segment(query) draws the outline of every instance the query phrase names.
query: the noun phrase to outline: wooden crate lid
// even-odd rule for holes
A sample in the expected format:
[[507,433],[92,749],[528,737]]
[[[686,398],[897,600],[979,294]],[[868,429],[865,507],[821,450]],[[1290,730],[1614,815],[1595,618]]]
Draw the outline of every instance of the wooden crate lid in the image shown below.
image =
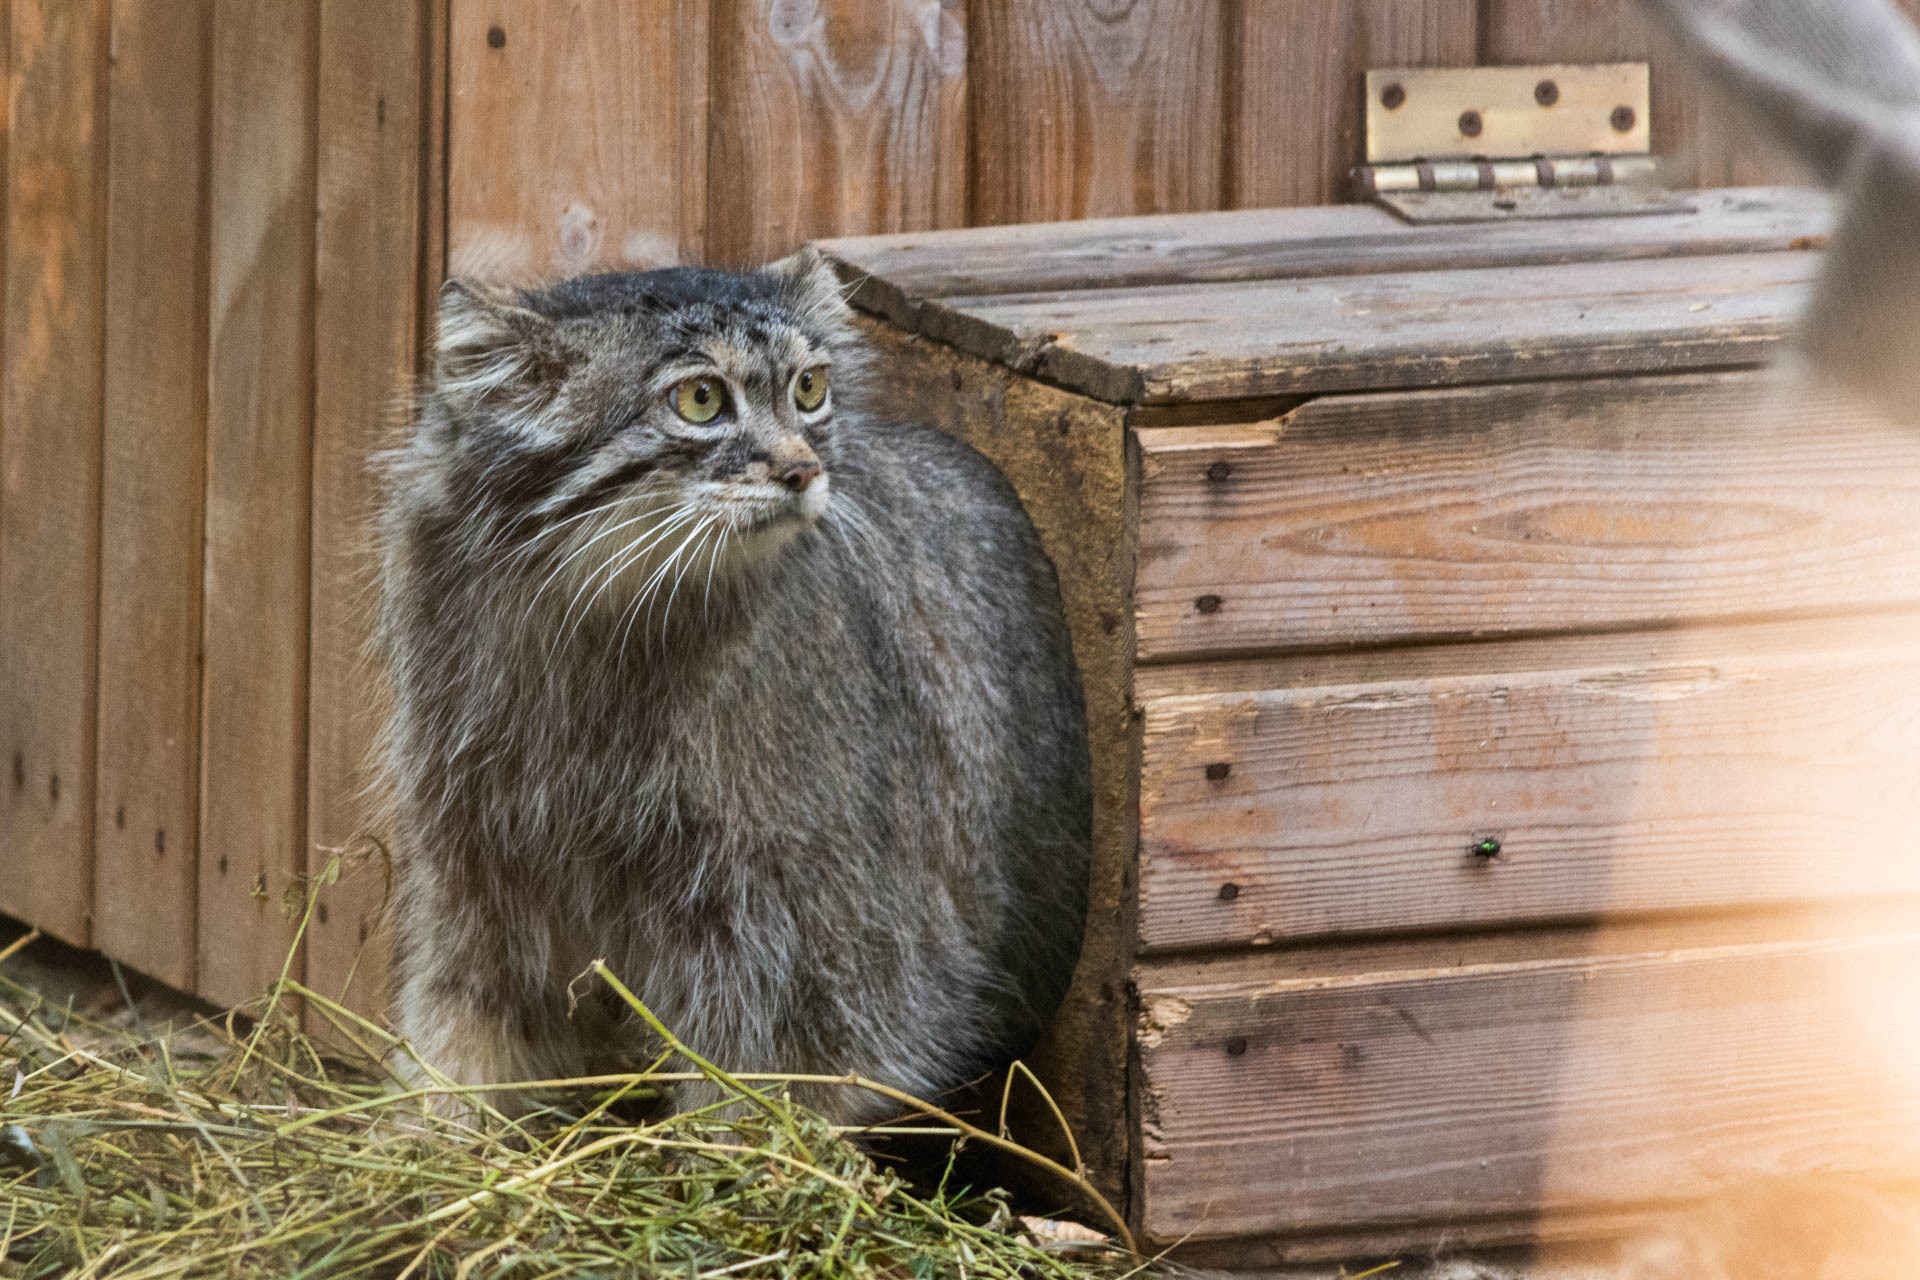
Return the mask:
[[1823,194],[1789,187],[1695,192],[1695,213],[1454,225],[1410,225],[1373,206],[1220,212],[902,234],[824,241],[861,307],[897,325],[1106,401],[1155,403],[1752,365],[1780,340],[1802,304],[1831,220]]

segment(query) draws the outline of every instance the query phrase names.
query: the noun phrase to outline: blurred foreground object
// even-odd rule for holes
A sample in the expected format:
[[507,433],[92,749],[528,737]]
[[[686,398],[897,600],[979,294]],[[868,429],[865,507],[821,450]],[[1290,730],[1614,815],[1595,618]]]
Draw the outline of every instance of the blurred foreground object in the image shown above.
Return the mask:
[[1645,0],[1651,10],[1674,29],[1703,75],[1747,112],[1759,128],[1841,194],[1841,208],[1824,267],[1798,337],[1798,346],[1813,368],[1868,394],[1903,422],[1920,424],[1920,32],[1886,0]]

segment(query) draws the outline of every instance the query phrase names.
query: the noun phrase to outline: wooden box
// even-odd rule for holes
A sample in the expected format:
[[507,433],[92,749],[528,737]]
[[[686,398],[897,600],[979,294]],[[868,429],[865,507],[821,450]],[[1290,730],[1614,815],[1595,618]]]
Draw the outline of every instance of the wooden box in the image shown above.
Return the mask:
[[1089,699],[1097,799],[1093,908],[1080,975],[1044,1056],[1090,1164],[1144,1237],[1193,1261],[1252,1267],[1397,1249],[1605,1234],[1647,1206],[1694,1200],[1766,1175],[1920,1169],[1912,1067],[1920,756],[1920,438],[1769,370],[1816,271],[1827,213],[1811,192],[1742,190],[1690,194],[1690,213],[1415,227],[1373,207],[1206,214],[827,241],[871,326],[897,412],[940,422],[994,458],[1022,492],[1060,569]]

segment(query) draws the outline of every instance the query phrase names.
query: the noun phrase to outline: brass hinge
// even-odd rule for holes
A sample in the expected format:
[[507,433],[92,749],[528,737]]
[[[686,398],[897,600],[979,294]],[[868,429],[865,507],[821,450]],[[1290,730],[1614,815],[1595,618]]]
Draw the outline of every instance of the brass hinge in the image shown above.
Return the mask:
[[1386,69],[1367,73],[1366,162],[1351,174],[1356,197],[1376,201],[1415,222],[1470,221],[1687,211],[1692,205],[1659,185],[1659,164],[1650,151],[1649,69],[1646,63],[1512,67]]

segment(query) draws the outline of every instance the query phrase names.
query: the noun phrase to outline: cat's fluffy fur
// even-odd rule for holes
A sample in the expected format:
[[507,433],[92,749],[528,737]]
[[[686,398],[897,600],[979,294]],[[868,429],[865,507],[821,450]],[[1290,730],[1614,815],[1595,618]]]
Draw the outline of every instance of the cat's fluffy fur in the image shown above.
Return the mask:
[[[568,982],[600,956],[692,1047],[733,1069],[864,1074],[920,1094],[942,1091],[1024,1046],[1062,996],[1081,938],[1091,808],[1083,712],[1053,569],[1010,486],[978,453],[929,428],[885,422],[859,385],[861,342],[825,264],[809,253],[754,273],[681,269],[594,276],[526,292],[450,284],[443,296],[437,359],[410,442],[392,458],[384,520],[381,644],[398,696],[383,759],[397,801],[396,1018],[423,1057],[459,1082],[489,1084],[643,1063],[648,1040],[597,988],[570,1011]],[[673,385],[699,372],[725,379],[732,411],[701,427],[674,413]],[[822,1087],[797,1093],[837,1118],[870,1118],[888,1109],[860,1092]],[[830,401],[810,415],[792,397],[799,370],[830,366]],[[817,461],[823,474],[795,493],[795,472]]]

